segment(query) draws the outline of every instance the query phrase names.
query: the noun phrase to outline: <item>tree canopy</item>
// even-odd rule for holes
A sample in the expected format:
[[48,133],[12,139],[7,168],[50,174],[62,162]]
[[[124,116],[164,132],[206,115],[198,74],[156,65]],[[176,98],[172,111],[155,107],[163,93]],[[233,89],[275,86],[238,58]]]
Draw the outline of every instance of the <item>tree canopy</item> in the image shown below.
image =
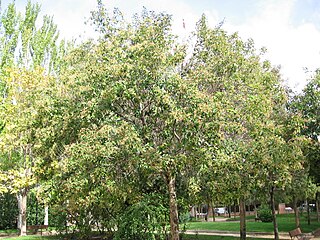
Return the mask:
[[[35,22],[40,10],[39,5],[28,2],[24,17],[16,11],[13,3],[1,16],[3,32],[0,38],[0,70],[2,89],[0,144],[1,148],[0,193],[8,190],[21,196],[36,184],[38,193],[44,203],[60,208],[66,222],[74,225],[85,235],[96,229],[109,232],[116,239],[155,239],[166,235],[170,226],[171,239],[179,239],[179,217],[189,211],[189,206],[200,202],[211,203],[215,201],[221,203],[239,202],[241,211],[241,238],[246,239],[245,214],[245,202],[258,191],[270,200],[272,211],[276,210],[274,194],[279,190],[289,189],[290,184],[297,184],[296,177],[307,169],[304,147],[307,141],[300,133],[313,139],[313,150],[318,151],[319,121],[319,74],[308,84],[302,95],[292,102],[292,112],[288,107],[288,97],[280,77],[280,70],[262,58],[265,50],[258,51],[251,39],[244,41],[237,33],[229,34],[220,26],[210,28],[204,15],[200,19],[192,36],[192,44],[182,43],[172,32],[172,15],[144,10],[130,21],[126,20],[117,8],[111,14],[99,0],[97,10],[93,12],[91,20],[96,31],[100,34],[98,39],[86,41],[68,50],[64,43],[58,44],[58,33],[51,17],[44,17],[42,27],[36,28]],[[279,239],[274,211],[275,239]],[[319,175],[310,169],[315,180]],[[304,129],[302,117],[308,120]],[[318,160],[315,153],[308,155]],[[311,160],[309,164],[316,164],[317,160]]]

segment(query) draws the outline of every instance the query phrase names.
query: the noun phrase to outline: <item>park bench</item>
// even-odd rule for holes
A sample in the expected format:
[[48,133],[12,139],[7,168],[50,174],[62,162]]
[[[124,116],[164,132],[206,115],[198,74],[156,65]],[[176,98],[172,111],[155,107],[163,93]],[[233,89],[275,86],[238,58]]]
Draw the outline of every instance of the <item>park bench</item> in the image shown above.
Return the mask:
[[47,230],[48,229],[48,225],[29,225],[28,227],[27,225],[27,230],[33,230],[34,233],[38,232],[39,229],[40,231],[42,236],[42,231],[43,229]]
[[289,231],[290,238],[293,239],[295,238],[299,240],[307,240],[312,238],[312,236],[307,236],[307,235],[302,233],[300,228],[297,228],[291,231]]
[[313,232],[313,236],[316,237],[320,237],[320,228],[319,228],[314,231]]

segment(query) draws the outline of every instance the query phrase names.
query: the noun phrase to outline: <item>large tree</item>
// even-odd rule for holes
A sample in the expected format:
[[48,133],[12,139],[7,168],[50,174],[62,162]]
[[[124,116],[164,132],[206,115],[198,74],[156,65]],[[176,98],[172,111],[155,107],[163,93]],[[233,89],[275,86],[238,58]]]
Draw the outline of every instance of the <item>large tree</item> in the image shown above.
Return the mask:
[[[33,161],[34,157],[32,133],[33,135],[32,122],[37,114],[37,105],[40,97],[45,98],[47,85],[43,88],[42,84],[46,84],[45,74],[57,74],[61,67],[61,57],[64,53],[63,48],[63,42],[59,49],[57,42],[58,35],[57,28],[51,17],[45,16],[42,24],[39,28],[36,23],[40,9],[40,4],[32,4],[29,0],[23,14],[16,11],[14,2],[8,5],[7,9],[1,12],[0,57],[0,74],[1,78],[0,87],[2,101],[1,104],[1,145],[3,146],[1,156],[3,171],[7,171],[7,176],[12,178],[8,187],[12,192],[17,194],[19,209],[18,225],[21,235],[26,235],[26,199],[29,188],[34,184],[33,175]],[[45,68],[45,73],[39,69],[39,67]],[[43,92],[39,93],[40,88]]]
[[[122,17],[121,13],[115,10],[113,15],[109,15],[100,3],[98,10],[93,15],[93,19],[101,34],[98,43],[85,43],[69,56],[70,61],[62,80],[66,83],[66,91],[57,102],[57,109],[50,109],[59,114],[47,114],[44,123],[56,133],[52,136],[43,139],[53,144],[43,143],[44,149],[49,146],[54,156],[48,156],[49,161],[44,162],[44,166],[57,166],[57,171],[52,181],[58,181],[57,190],[51,189],[56,192],[58,201],[67,203],[67,211],[75,217],[82,213],[95,219],[99,218],[98,211],[91,211],[91,207],[101,206],[106,210],[106,214],[119,229],[116,236],[120,239],[133,237],[144,238],[148,235],[165,233],[165,224],[161,224],[163,228],[152,228],[138,232],[130,232],[133,227],[120,225],[132,221],[120,221],[118,217],[126,217],[123,212],[132,214],[131,208],[141,210],[140,203],[145,204],[147,199],[150,205],[145,211],[154,206],[165,206],[169,213],[171,239],[179,239],[177,181],[185,178],[190,168],[196,168],[201,162],[206,160],[205,156],[211,157],[208,139],[212,142],[216,135],[217,125],[215,121],[216,111],[212,101],[199,91],[195,83],[183,78],[181,67],[185,57],[184,48],[177,43],[175,38],[171,33],[171,17],[166,14],[158,14],[144,10],[141,15],[136,15],[132,23],[127,23]],[[148,218],[144,221],[151,221],[152,212],[148,213]],[[164,200],[160,195],[166,195]]]
[[[319,187],[320,183],[320,176],[319,172],[320,160],[320,142],[319,144],[320,129],[320,71],[317,70],[305,87],[301,93],[294,96],[289,106],[290,110],[296,114],[301,114],[305,121],[305,126],[302,130],[301,133],[305,136],[310,139],[309,143],[305,145],[304,150],[305,155],[308,161],[305,166],[309,171],[309,175],[311,180]],[[316,196],[317,200],[317,205],[318,221],[320,221],[320,211],[319,206],[320,196],[319,189]]]
[[[210,171],[217,171],[217,165],[224,179],[219,187],[233,192],[233,198],[238,199],[240,204],[240,212],[241,218],[240,231],[241,239],[246,239],[245,210],[245,201],[254,189],[258,187],[257,181],[266,183],[270,180],[259,175],[260,166],[268,163],[257,156],[256,152],[259,151],[259,142],[268,141],[266,137],[275,135],[274,131],[278,123],[273,119],[277,109],[284,106],[285,95],[280,80],[278,69],[272,67],[268,61],[262,61],[255,48],[252,40],[244,41],[236,34],[229,35],[219,26],[213,29],[208,28],[205,16],[197,23],[196,42],[191,59],[185,66],[185,72],[193,81],[197,82],[198,88],[219,105],[219,133],[221,137],[219,143],[213,144],[220,147],[206,164]],[[268,151],[270,146],[264,145],[264,151]],[[283,158],[283,164],[287,163]],[[213,185],[213,189],[218,187]]]

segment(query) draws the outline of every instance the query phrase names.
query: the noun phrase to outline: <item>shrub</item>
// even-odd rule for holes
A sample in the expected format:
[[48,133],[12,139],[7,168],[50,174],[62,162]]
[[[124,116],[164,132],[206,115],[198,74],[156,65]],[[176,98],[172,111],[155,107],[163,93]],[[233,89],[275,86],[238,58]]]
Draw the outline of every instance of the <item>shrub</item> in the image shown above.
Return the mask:
[[17,200],[15,196],[11,194],[7,193],[0,195],[0,229],[3,230],[8,229],[12,229],[16,228],[18,212],[18,209]]
[[166,221],[166,208],[161,205],[156,204],[149,199],[145,199],[129,207],[125,210],[120,222],[118,229],[115,235],[115,240],[126,239],[138,240],[143,239],[153,240],[160,239],[164,239],[166,231],[165,229]]
[[44,222],[44,214],[45,216],[44,205],[41,203],[40,203],[36,196],[35,192],[32,191],[28,193],[27,208],[27,225],[34,225],[43,224]]
[[272,222],[272,213],[270,208],[266,205],[261,205],[258,210],[258,218],[263,222]]

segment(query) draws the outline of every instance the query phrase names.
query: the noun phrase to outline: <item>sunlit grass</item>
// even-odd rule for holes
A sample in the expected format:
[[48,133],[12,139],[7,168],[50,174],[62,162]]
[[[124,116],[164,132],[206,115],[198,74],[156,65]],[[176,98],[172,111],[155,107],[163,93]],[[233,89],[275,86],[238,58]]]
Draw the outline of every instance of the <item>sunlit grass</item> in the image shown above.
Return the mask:
[[[210,230],[233,231],[239,231],[239,221],[228,221],[226,222],[191,222],[186,225],[187,230]],[[291,230],[295,229],[295,220],[293,214],[282,214],[277,216],[278,227],[280,232],[288,232]],[[273,222],[268,223],[249,221],[247,221],[247,232],[273,232]],[[320,223],[313,220],[309,226],[306,219],[303,215],[300,219],[301,229],[304,232],[311,232],[320,227]]]
[[34,236],[17,237],[18,236],[12,237],[3,238],[2,240],[56,240],[63,239],[56,236],[36,236],[32,235]]
[[[194,236],[196,235],[184,235],[182,239],[183,240],[216,240],[220,239],[227,240],[235,240],[240,239],[239,237],[223,236],[214,236],[200,235]],[[247,236],[247,239],[254,240],[265,240],[267,239],[259,238],[248,238]]]

